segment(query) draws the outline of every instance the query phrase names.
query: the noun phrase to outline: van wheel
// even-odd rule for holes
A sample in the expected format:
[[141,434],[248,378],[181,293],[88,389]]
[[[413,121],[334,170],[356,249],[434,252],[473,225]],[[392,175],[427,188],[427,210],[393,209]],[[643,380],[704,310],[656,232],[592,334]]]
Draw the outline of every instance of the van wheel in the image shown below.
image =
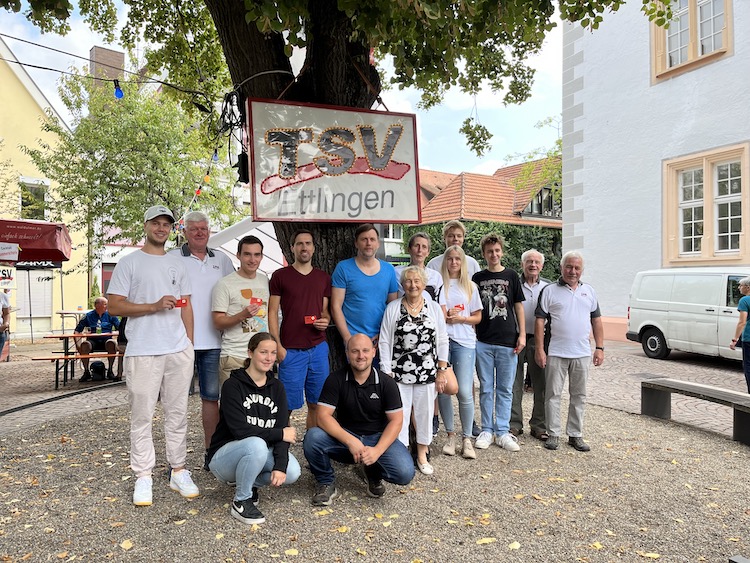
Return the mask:
[[642,347],[646,355],[651,358],[660,359],[664,359],[669,355],[671,351],[667,346],[666,341],[662,333],[658,329],[652,328],[645,331],[642,338]]

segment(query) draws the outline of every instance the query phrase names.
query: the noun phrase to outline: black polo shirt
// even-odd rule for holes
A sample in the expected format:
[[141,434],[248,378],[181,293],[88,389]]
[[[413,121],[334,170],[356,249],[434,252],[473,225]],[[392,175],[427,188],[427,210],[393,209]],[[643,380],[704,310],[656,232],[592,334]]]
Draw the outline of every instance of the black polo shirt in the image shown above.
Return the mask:
[[386,414],[400,411],[403,407],[397,384],[391,377],[381,375],[374,367],[364,385],[359,385],[348,367],[330,374],[324,385],[317,404],[334,408],[334,414],[341,427],[357,435],[372,435],[383,431],[388,423]]

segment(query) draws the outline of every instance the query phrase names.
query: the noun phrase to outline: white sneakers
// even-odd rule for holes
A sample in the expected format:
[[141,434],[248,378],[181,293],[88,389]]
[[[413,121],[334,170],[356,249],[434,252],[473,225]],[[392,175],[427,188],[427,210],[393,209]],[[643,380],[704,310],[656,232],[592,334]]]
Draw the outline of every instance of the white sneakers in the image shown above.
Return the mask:
[[470,438],[464,437],[462,445],[462,454],[463,458],[468,459],[476,459],[476,454]]
[[478,449],[487,449],[492,444],[493,440],[493,436],[490,432],[482,431],[477,438],[475,442],[474,447]]
[[443,454],[451,456],[455,455],[456,451],[456,439],[455,434],[451,434],[453,435],[449,435],[442,449]]
[[[200,492],[199,489],[192,480],[190,471],[185,470],[179,471],[171,471],[170,482],[170,488],[179,492],[184,498],[193,498],[199,496]],[[134,487],[133,498],[133,504],[137,506],[148,506],[152,505],[153,499],[152,492],[153,484],[153,480],[151,476],[137,477]]]
[[191,474],[189,470],[184,469],[179,471],[172,470],[170,480],[170,489],[177,491],[185,498],[194,498],[200,495],[199,488],[195,485],[191,478]]
[[520,449],[517,438],[509,432],[495,438],[498,446],[509,451],[519,451]]
[[133,504],[137,506],[148,506],[152,505],[152,478],[144,476],[137,478],[134,488],[133,499]]

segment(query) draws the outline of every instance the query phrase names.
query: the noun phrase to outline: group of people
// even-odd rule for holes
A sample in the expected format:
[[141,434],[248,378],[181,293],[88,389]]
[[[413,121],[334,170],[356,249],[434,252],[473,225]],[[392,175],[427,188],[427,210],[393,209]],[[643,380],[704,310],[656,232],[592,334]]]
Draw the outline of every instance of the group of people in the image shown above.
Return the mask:
[[[355,230],[356,256],[339,263],[331,276],[311,265],[316,246],[311,231],[298,230],[291,239],[292,264],[275,272],[270,280],[258,270],[263,257],[263,243],[255,236],[245,236],[238,245],[239,270],[235,271],[227,257],[208,247],[209,217],[198,211],[184,217],[185,245],[166,253],[165,244],[176,220],[168,208],[154,205],[144,215],[145,245],[119,262],[109,283],[109,313],[129,317],[124,367],[131,407],[131,466],[136,475],[133,499],[135,505],[151,505],[155,456],[151,427],[156,400],[161,400],[164,412],[167,461],[171,468],[170,487],[189,499],[200,493],[185,465],[188,391],[194,368],[199,376],[205,446],[204,467],[222,481],[236,486],[230,514],[249,525],[266,520],[258,508],[260,486],[291,484],[300,477],[300,465],[288,449],[298,439],[289,414],[308,404],[303,450],[316,484],[311,503],[326,507],[338,494],[331,460],[355,464],[370,497],[381,497],[385,492],[384,482],[408,484],[417,470],[428,475],[435,472],[429,454],[436,412],[440,411],[448,437],[442,451],[449,456],[457,453],[452,396],[457,394],[462,434],[460,454],[470,460],[493,443],[509,451],[519,451],[517,436],[523,432],[522,400],[525,362],[535,392],[530,434],[556,450],[561,433],[560,398],[565,379],[570,377],[569,444],[581,452],[590,448],[582,439],[586,375],[591,354],[588,334],[593,330],[595,344],[594,365],[603,362],[603,331],[594,289],[580,281],[584,261],[577,252],[563,255],[561,280],[553,284],[539,278],[545,257],[533,249],[523,254],[523,275],[501,265],[505,241],[497,234],[486,235],[480,242],[486,270],[461,250],[466,230],[458,220],[447,223],[443,231],[447,251],[425,265],[430,249],[430,236],[418,232],[408,242],[411,264],[397,268],[376,257],[380,245],[377,228],[367,223]],[[330,374],[326,330],[333,322],[345,344],[346,366]],[[474,442],[474,368],[480,381],[481,428]],[[271,371],[278,365],[278,380]]]

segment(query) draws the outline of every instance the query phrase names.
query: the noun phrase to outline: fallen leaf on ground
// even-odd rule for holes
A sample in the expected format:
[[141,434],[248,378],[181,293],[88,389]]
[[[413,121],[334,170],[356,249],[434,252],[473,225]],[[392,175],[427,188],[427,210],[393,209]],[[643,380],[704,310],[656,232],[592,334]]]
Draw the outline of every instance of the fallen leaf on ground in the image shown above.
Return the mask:
[[291,549],[289,549],[284,552],[286,556],[295,556],[299,554],[298,550],[293,548]]
[[493,537],[486,537],[478,540],[475,542],[479,545],[489,544],[493,543],[497,541],[497,539]]
[[521,546],[519,542],[515,541],[508,545],[508,548],[512,550],[516,550],[520,549]]
[[130,539],[122,540],[124,541],[120,543],[120,546],[123,550],[128,551],[133,548],[134,544],[133,543]]

